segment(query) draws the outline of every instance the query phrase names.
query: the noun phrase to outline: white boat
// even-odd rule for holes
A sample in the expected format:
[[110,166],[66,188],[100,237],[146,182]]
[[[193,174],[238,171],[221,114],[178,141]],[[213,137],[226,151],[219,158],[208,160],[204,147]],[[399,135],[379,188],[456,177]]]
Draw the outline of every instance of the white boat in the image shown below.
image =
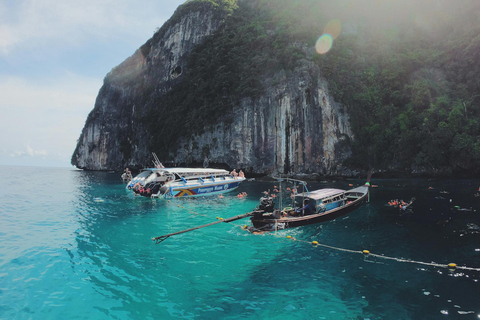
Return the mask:
[[230,174],[227,170],[206,168],[149,168],[144,170],[136,176],[128,183],[127,188],[136,194],[147,197],[166,198],[191,197],[219,194],[231,191],[237,188],[246,178]]

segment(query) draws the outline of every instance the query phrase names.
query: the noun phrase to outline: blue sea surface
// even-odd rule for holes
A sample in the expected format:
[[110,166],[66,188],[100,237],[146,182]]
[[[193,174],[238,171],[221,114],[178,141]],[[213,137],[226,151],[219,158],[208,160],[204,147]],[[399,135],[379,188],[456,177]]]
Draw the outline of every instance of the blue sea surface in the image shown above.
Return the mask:
[[[480,319],[480,271],[445,268],[431,265],[399,261],[361,254],[362,249],[381,255],[424,262],[480,268],[480,197],[476,197],[480,180],[372,179],[370,202],[347,216],[325,223],[259,235],[251,234],[241,228],[249,219],[219,224],[172,237],[157,245],[150,238],[238,215],[253,210],[264,190],[273,189],[275,182],[246,181],[237,190],[220,197],[213,197],[167,200],[134,197],[126,191],[118,173],[90,172],[65,168],[45,168],[0,166],[0,175],[3,179],[0,195],[0,319],[356,319]],[[340,180],[308,183],[310,190],[322,187],[348,188],[362,184],[364,180]],[[405,213],[385,205],[391,199],[409,199],[417,199]],[[247,192],[247,198],[237,198],[239,192]],[[318,241],[321,245],[313,246],[311,241]]]

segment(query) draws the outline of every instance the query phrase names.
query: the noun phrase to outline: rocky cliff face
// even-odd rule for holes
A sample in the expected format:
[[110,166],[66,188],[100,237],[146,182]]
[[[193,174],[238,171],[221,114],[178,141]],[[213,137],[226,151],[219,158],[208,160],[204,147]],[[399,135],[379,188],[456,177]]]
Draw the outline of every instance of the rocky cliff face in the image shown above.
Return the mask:
[[90,170],[120,170],[126,166],[136,167],[151,164],[151,154],[146,145],[148,132],[142,131],[143,125],[136,120],[145,115],[145,104],[153,95],[161,96],[180,80],[187,57],[192,48],[217,30],[221,24],[223,17],[215,15],[210,5],[206,4],[183,15],[167,28],[159,30],[155,36],[107,75],[97,97],[94,108],[89,115],[78,142],[72,158],[72,164],[80,168]]
[[[288,173],[295,174],[302,173],[341,174],[340,162],[350,155],[350,150],[344,140],[351,135],[348,116],[343,107],[334,102],[328,94],[327,83],[321,80],[318,68],[313,63],[305,62],[304,66],[288,76],[282,72],[276,75],[275,86],[270,86],[266,94],[254,101],[246,98],[230,116],[233,120],[232,124],[218,123],[215,129],[195,137],[187,143],[183,143],[174,159],[178,163],[192,161],[201,161],[206,149],[209,162],[228,164],[232,167],[243,168],[252,172],[269,174]],[[268,83],[273,79],[266,79]]]
[[[165,162],[175,164],[203,163],[206,159],[212,166],[221,164],[231,167],[242,168],[249,172],[272,174],[279,173],[309,173],[336,174],[341,172],[339,165],[351,152],[345,140],[352,136],[348,116],[344,109],[329,96],[327,83],[323,80],[318,67],[306,58],[293,72],[278,71],[272,78],[262,80],[268,90],[256,99],[244,98],[239,105],[212,128],[192,137],[181,137],[177,148]],[[133,55],[107,75],[98,96],[93,110],[87,120],[72,158],[72,164],[80,168],[92,170],[120,170],[127,166],[134,167],[148,166],[152,159],[147,143],[149,133],[142,129],[141,117],[146,115],[145,104],[157,101],[177,83],[181,81],[188,55],[194,47],[222,26],[222,17],[214,14],[212,9],[208,4],[184,14],[177,21],[164,28]],[[158,125],[168,125],[160,120]]]

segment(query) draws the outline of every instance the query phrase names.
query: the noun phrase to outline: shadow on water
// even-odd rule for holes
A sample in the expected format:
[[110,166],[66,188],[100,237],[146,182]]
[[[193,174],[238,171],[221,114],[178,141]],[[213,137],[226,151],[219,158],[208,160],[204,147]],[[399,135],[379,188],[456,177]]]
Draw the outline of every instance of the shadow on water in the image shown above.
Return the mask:
[[[479,249],[477,204],[473,195],[478,181],[387,180],[379,182],[379,189],[372,189],[372,202],[345,217],[319,225],[278,232],[278,238],[271,235],[252,236],[248,244],[255,249],[259,262],[249,266],[247,278],[237,282],[221,283],[215,291],[197,301],[198,314],[202,317],[217,318],[220,310],[236,318],[252,317],[261,318],[297,317],[300,313],[303,318],[338,319],[440,319],[456,319],[459,315],[464,319],[477,319],[480,312],[477,301],[480,297],[479,274],[475,271],[449,270],[442,268],[382,259],[313,246],[303,242],[286,240],[287,234],[306,241],[316,240],[322,243],[342,248],[357,250],[369,249],[374,253],[426,262],[448,263],[453,261],[463,265],[479,268],[478,259]],[[407,198],[414,196],[418,199],[407,213],[384,206],[391,198]],[[457,209],[461,207],[472,208],[471,212]],[[226,290],[227,286],[233,286],[234,290]],[[450,196],[440,198],[438,194]]]

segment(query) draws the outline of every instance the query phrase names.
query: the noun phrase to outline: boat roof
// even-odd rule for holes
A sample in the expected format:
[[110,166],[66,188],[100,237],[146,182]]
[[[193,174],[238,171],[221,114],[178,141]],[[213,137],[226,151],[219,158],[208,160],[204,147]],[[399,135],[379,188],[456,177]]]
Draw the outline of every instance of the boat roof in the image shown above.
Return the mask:
[[209,173],[207,174],[220,173],[224,174],[229,172],[228,171],[223,169],[202,168],[190,168],[174,167],[172,168],[148,168],[143,170],[150,170],[155,172],[158,171],[164,171],[172,173],[180,174],[191,173],[197,173],[202,174]]
[[315,190],[313,191],[300,193],[295,196],[297,197],[301,197],[310,198],[316,200],[318,200],[333,196],[344,193],[346,191],[341,189],[328,188],[324,188],[324,189]]

